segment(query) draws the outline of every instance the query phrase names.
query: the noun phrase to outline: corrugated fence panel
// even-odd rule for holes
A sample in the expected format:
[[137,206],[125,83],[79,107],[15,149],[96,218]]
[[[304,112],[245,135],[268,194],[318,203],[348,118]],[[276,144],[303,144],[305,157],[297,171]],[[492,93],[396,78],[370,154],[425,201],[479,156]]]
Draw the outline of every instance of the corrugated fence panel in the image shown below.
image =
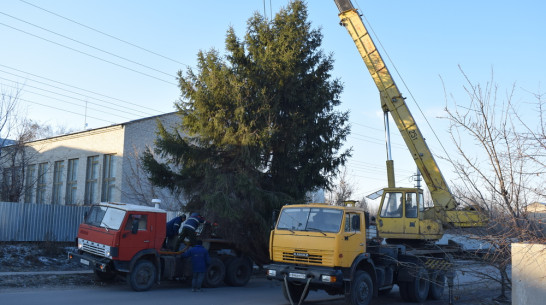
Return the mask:
[[[21,242],[30,241],[55,241],[68,242],[75,241],[79,224],[83,221],[84,215],[91,206],[68,206],[60,205],[20,203],[0,202],[0,241],[17,241]],[[168,211],[167,214],[167,221],[177,216],[177,212]]]
[[74,241],[76,237],[78,227],[83,219],[85,213],[89,208],[89,206],[72,206],[41,204],[28,204],[0,202],[0,241]]

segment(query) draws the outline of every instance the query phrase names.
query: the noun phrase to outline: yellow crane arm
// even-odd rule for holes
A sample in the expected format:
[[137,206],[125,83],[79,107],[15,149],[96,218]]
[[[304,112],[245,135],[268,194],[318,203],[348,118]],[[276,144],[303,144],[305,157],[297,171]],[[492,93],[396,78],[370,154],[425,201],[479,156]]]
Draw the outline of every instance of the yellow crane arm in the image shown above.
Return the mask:
[[360,15],[349,0],[334,0],[340,12],[339,16],[342,25],[346,28],[353,40],[380,93],[382,108],[384,112],[389,112],[397,126],[408,148],[430,191],[435,207],[443,211],[456,209],[457,204],[449,189],[447,184],[411,113],[405,101],[367,30]]

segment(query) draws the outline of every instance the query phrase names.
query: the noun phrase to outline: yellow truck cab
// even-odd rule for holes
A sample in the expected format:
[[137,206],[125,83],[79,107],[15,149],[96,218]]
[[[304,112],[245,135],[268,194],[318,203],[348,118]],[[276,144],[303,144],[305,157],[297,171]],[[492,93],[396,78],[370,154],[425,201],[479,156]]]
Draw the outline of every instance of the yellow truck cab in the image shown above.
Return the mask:
[[[345,294],[345,290],[351,286],[347,284],[347,279],[354,278],[355,272],[359,270],[366,272],[362,281],[367,288],[363,290],[363,296],[370,299],[374,292],[376,272],[367,249],[366,234],[368,214],[362,209],[349,205],[339,206],[314,203],[312,204],[288,205],[283,207],[279,215],[275,228],[271,231],[270,240],[270,256],[272,263],[266,267],[268,278],[283,281],[283,292],[286,298],[292,303],[296,304],[304,300],[310,290],[322,289],[331,294]],[[368,274],[374,274],[373,278]]]
[[310,204],[286,205],[281,210],[275,227],[270,234],[270,254],[271,264],[266,266],[268,279],[281,281],[284,297],[292,304],[301,304],[310,290],[323,290],[332,295],[345,295],[346,304],[357,305],[368,305],[374,296],[389,293],[394,285],[398,285],[403,299],[409,302],[422,302],[428,298],[437,300],[442,298],[445,285],[445,280],[452,263],[445,253],[458,250],[443,248],[437,245],[431,248],[426,246],[414,248],[401,243],[393,244],[381,243],[375,234],[367,234],[374,230],[369,224],[369,214],[362,209],[352,205],[336,206],[315,203]]
[[366,252],[366,228],[364,211],[360,208],[341,206],[334,206],[323,204],[308,204],[304,205],[294,205],[286,206],[281,212],[275,229],[271,232],[270,245],[270,256],[273,261],[294,263],[301,262],[311,265],[333,267],[350,267],[356,256]]

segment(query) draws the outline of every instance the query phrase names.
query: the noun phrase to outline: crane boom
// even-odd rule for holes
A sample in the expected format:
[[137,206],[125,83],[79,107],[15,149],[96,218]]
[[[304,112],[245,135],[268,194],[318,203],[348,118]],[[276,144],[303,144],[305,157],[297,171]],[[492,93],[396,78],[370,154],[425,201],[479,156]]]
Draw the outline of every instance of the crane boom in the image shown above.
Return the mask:
[[334,0],[340,12],[339,16],[342,25],[346,28],[353,40],[380,93],[382,111],[390,113],[410,152],[427,185],[436,208],[444,211],[456,209],[457,204],[445,180],[412,115],[394,80],[364,24],[362,18],[349,0]]

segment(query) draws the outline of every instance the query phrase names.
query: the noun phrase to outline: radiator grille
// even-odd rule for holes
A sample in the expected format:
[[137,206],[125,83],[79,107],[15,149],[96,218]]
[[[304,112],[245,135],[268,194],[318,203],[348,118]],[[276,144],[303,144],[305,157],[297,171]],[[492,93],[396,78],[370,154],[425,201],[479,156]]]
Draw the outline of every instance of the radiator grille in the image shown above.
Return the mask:
[[312,263],[313,264],[322,264],[322,255],[315,255],[306,253],[298,252],[283,252],[283,261],[290,262]]
[[274,260],[289,263],[303,264],[328,266],[332,265],[333,261],[332,253],[329,251],[314,250],[292,249],[282,248],[284,249],[277,249]]
[[109,251],[109,247],[105,245],[81,239],[82,246],[82,250],[88,253],[103,257],[107,257],[106,252]]

